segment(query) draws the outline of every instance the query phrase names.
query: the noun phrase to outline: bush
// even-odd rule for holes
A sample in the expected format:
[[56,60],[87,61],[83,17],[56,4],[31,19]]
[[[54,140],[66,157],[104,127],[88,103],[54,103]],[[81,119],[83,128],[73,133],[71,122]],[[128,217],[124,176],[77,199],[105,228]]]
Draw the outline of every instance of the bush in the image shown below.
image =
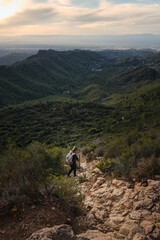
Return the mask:
[[53,175],[51,176],[53,187],[54,187],[53,194],[56,198],[57,197],[62,204],[63,205],[73,210],[73,209],[77,209],[82,207],[84,197],[78,187],[77,183],[74,178],[70,178],[59,176],[61,177],[53,176]]
[[[153,177],[157,174],[159,174],[160,164],[160,144],[159,135],[153,134],[155,135],[149,133],[142,135],[132,132],[122,139],[122,137],[119,138],[117,137],[110,142],[105,146],[106,152],[103,160],[98,163],[97,166],[102,172],[111,172],[117,177],[124,177],[128,179],[135,178],[139,180],[145,178]],[[110,165],[110,159],[113,159],[111,166]]]
[[62,159],[62,153],[60,149],[56,148],[48,150],[46,146],[36,142],[29,145],[29,146],[24,149],[17,148],[16,146],[12,145],[0,156],[0,183],[1,197],[5,197],[9,198],[12,196],[25,194],[34,198],[40,193],[40,190],[47,180],[47,177],[51,174],[62,174],[64,170],[64,166]]
[[82,183],[86,181],[86,174],[82,174],[84,175],[79,176],[79,183]]
[[92,149],[88,147],[89,148],[86,147],[82,149],[82,154],[85,156],[92,151]]
[[154,176],[159,174],[160,164],[160,158],[156,158],[155,156],[151,156],[150,158],[146,159],[145,158],[141,159],[140,163],[139,161],[136,168],[132,169],[132,177],[137,178],[135,179],[139,180],[147,178],[151,178],[154,177]]
[[95,152],[95,155],[99,157],[103,157],[106,151],[106,147],[105,146],[101,146],[97,148]]
[[86,157],[86,161],[89,162],[95,159],[95,154],[93,152],[89,152],[91,153],[88,153]]
[[130,146],[136,142],[138,138],[138,135],[136,131],[132,131],[126,136],[125,143],[126,141],[126,145]]
[[88,131],[89,134],[95,134],[99,132],[100,131],[96,128],[90,128]]
[[116,139],[112,142],[107,145],[106,148],[107,149],[105,155],[104,154],[105,159],[111,158],[115,158],[119,156],[122,152],[124,147],[125,147],[124,143],[124,139],[118,138],[120,139]]
[[103,173],[109,172],[113,172],[115,167],[115,160],[113,159],[109,159],[105,160],[107,159],[101,159],[103,160],[99,161],[100,162],[96,164],[96,167],[100,169]]

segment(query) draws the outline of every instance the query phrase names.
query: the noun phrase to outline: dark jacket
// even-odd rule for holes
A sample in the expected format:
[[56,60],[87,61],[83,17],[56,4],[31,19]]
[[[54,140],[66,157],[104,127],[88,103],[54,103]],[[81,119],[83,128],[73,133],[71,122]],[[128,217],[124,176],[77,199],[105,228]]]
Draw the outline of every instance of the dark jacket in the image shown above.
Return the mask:
[[74,165],[76,165],[76,161],[78,161],[78,157],[76,153],[74,153],[72,161]]

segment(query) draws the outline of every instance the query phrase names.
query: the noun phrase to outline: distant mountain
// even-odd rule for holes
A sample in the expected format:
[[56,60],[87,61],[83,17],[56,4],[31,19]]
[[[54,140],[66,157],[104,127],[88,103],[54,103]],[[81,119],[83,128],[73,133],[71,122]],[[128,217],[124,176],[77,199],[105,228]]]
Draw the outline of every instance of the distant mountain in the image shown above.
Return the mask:
[[7,55],[0,57],[0,65],[11,65],[19,61],[21,61],[32,55],[31,53],[19,53],[13,52],[15,53],[11,53]]
[[10,50],[6,49],[1,49],[0,47],[0,57],[5,56],[11,53]]
[[53,50],[41,50],[37,54],[32,56],[21,62],[12,65],[7,67],[2,65],[0,68],[0,89],[1,93],[0,100],[0,105],[13,104],[19,103],[26,100],[31,100],[39,98],[57,94],[61,94],[72,91],[82,85],[84,81],[84,76],[90,71],[88,66],[102,57],[97,53],[89,51],[79,51],[79,50],[64,52],[57,52]]
[[58,52],[53,50],[41,50],[35,55],[31,56],[24,60],[16,63],[10,66],[0,66],[0,106],[20,103],[24,101],[37,99],[52,96],[61,96],[90,101],[100,101],[105,98],[110,94],[118,92],[131,91],[133,87],[139,87],[159,79],[158,59],[157,54],[150,50],[144,50],[138,51],[134,50],[118,51],[112,50],[96,52],[79,50]]

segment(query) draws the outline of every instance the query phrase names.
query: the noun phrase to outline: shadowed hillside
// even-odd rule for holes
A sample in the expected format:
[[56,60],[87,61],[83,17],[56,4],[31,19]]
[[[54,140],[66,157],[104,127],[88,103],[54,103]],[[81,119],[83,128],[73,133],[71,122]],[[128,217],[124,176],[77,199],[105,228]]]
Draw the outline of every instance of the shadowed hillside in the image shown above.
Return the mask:
[[88,51],[80,51],[58,52],[52,50],[44,51],[40,50],[38,54],[30,57],[22,62],[13,65],[8,67],[2,66],[0,68],[0,90],[1,92],[0,105],[3,105],[19,103],[26,100],[31,100],[51,95],[60,94],[76,89],[82,84],[84,80],[83,76],[89,71],[88,67],[92,62],[98,60],[96,59],[101,57],[96,53]]
[[[21,62],[16,63],[10,66],[0,66],[0,89],[1,93],[0,98],[0,106],[20,103],[28,100],[32,100],[52,96],[60,96],[95,101],[100,101],[110,94],[117,92],[123,93],[125,91],[132,91],[132,87],[138,87],[154,81],[159,77],[158,59],[158,55],[156,53],[150,55],[151,51],[136,51],[132,50],[122,51],[113,51],[111,50],[99,52],[75,50],[73,51],[59,52],[52,50],[40,50],[37,54],[32,56]],[[93,90],[94,83],[97,85],[98,93]],[[83,95],[87,88],[88,97]]]

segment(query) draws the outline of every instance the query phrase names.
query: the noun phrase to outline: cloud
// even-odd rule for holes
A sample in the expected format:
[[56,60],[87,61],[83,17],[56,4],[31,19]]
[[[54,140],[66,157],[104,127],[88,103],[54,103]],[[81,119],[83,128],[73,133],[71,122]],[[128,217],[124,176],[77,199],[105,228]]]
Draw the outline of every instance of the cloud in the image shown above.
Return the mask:
[[33,0],[33,2],[38,3],[47,3],[49,1],[47,0]]
[[101,11],[97,11],[90,13],[77,16],[73,19],[74,21],[79,23],[80,24],[85,24],[97,22],[97,23],[100,22],[109,22],[116,21],[122,19],[121,17],[117,15],[118,16],[107,15],[109,16],[105,15],[101,15]]
[[[0,33],[5,34],[12,31],[16,34],[51,34],[51,32],[54,34],[117,34],[136,33],[160,33],[160,4],[152,4],[140,3],[143,1],[132,0],[133,3],[121,0],[116,0],[117,4],[113,1],[101,0],[23,0],[23,4],[19,8],[13,15],[0,21]],[[13,0],[19,2],[22,0]]]
[[52,8],[40,8],[36,9],[27,9],[23,11],[15,13],[13,16],[9,17],[3,21],[0,25],[1,26],[9,26],[26,25],[30,25],[43,24],[50,23],[54,21],[57,15],[56,11]]
[[114,4],[122,4],[129,3],[144,4],[150,4],[159,3],[159,0],[151,0],[153,1],[149,0],[108,0],[108,2],[110,2]]
[[13,0],[4,0],[0,1],[0,3],[1,5],[5,5],[9,3],[13,2]]
[[89,13],[82,13],[84,14],[79,13],[75,16],[73,17],[72,21],[83,25],[91,23],[116,23],[116,22],[120,24],[124,22],[129,25],[130,24],[136,23],[140,24],[143,23],[148,22],[147,18],[148,20],[149,18],[154,25],[154,18],[156,23],[157,21],[157,17],[159,17],[160,5],[153,6],[149,6],[141,5],[137,6],[137,4],[128,4],[114,5],[107,2],[103,2],[98,10],[92,10],[87,12]]

